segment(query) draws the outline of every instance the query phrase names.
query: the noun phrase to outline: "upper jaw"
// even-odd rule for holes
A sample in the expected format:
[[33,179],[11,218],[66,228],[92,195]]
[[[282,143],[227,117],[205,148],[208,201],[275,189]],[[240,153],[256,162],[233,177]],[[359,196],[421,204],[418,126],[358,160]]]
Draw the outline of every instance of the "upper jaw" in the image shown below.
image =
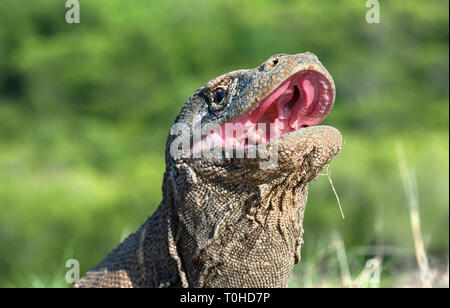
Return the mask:
[[[284,135],[303,128],[319,124],[327,115],[333,106],[334,100],[334,93],[332,81],[326,78],[323,74],[313,70],[300,70],[285,80],[273,91],[252,109],[230,123],[228,123],[233,125],[222,125],[221,130],[222,136],[222,145],[227,146],[247,146],[251,144],[263,144],[268,143],[280,138]],[[239,133],[236,133],[236,128],[240,128]],[[234,133],[229,131],[229,129],[233,129]]]
[[335,97],[335,87],[332,77],[314,55],[308,53],[295,55],[277,55],[277,65],[273,67],[267,67],[266,63],[273,63],[273,58],[268,59],[261,67],[244,79],[247,86],[243,88],[224,117],[216,130],[203,138],[201,147],[211,148],[212,146],[219,145],[223,147],[246,147],[257,144],[264,144],[271,143],[289,133],[307,127],[319,124],[327,115],[333,106]]
[[[285,55],[287,54],[273,56],[266,61],[259,67],[249,71],[249,74],[241,81],[244,85],[241,90],[238,97],[234,101],[235,108],[231,108],[229,116],[224,117],[225,122],[229,122],[234,120],[245,114],[250,112],[257,107],[260,103],[266,99],[288,80],[302,72],[307,71],[313,72],[321,76],[328,83],[331,96],[329,100],[334,103],[335,95],[335,85],[333,79],[329,73],[314,54],[307,52],[294,55]],[[272,67],[275,58],[277,64]]]

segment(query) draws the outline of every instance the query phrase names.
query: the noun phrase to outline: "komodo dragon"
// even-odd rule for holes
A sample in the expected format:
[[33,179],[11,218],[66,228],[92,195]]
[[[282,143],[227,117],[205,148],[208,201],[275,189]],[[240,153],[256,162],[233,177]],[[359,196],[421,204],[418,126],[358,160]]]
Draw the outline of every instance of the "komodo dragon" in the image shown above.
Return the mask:
[[[325,118],[334,103],[335,87],[331,76],[312,52],[293,55],[281,54],[273,56],[256,68],[230,72],[214,79],[195,92],[184,105],[174,124],[187,124],[187,129],[172,129],[166,143],[166,167],[162,188],[162,201],[155,213],[134,233],[127,238],[84,276],[74,287],[286,287],[291,270],[300,259],[303,231],[302,225],[307,197],[307,186],[341,149],[342,139],[338,129],[326,126],[315,126]],[[181,135],[188,133],[188,151],[181,155],[174,155],[173,150],[180,150],[179,146],[173,146]],[[227,123],[245,125],[245,131],[234,131],[230,135],[225,128]],[[215,149],[222,148],[222,154],[215,156],[196,155],[206,149]],[[250,149],[256,145],[270,154],[250,156]],[[203,135],[206,124],[217,124],[220,129]],[[201,128],[200,138],[194,139],[195,128]],[[276,156],[276,163],[262,166]],[[237,155],[239,149],[246,149],[243,157]],[[267,124],[274,129],[258,130]]]

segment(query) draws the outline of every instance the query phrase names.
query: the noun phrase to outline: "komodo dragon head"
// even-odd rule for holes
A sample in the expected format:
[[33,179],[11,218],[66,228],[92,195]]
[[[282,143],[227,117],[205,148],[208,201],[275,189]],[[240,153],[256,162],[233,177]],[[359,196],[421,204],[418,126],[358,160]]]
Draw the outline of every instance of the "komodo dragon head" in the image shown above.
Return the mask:
[[342,137],[337,129],[326,126],[317,126],[328,114],[333,105],[335,97],[335,87],[332,77],[312,52],[293,55],[279,54],[271,57],[261,65],[252,69],[234,71],[215,78],[196,91],[183,107],[173,126],[167,143],[166,158],[167,166],[163,188],[165,202],[171,205],[173,230],[176,234],[176,246],[188,284],[192,286],[221,287],[285,287],[294,264],[299,262],[303,231],[302,224],[307,195],[307,183],[316,177],[341,149]]
[[166,169],[162,188],[163,198],[158,210],[134,233],[107,255],[105,259],[87,273],[75,287],[285,287],[294,264],[300,261],[303,231],[302,225],[307,195],[307,183],[316,177],[341,149],[341,134],[333,127],[317,126],[327,115],[334,103],[335,89],[332,78],[315,56],[310,53],[294,55],[276,54],[256,68],[231,72],[214,79],[195,92],[182,108],[168,137],[166,151]]

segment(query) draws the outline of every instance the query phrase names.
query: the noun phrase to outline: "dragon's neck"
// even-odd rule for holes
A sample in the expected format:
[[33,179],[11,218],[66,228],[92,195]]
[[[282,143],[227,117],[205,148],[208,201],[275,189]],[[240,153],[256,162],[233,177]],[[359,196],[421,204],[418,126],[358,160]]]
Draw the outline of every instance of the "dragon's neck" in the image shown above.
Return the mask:
[[203,183],[201,178],[197,179],[197,183],[181,183],[182,178],[170,178],[165,179],[165,191],[171,194],[165,194],[166,206],[171,209],[171,229],[181,271],[185,276],[190,287],[286,287],[293,265],[299,261],[303,230],[302,226],[304,207],[306,202],[307,184],[294,185],[288,180],[274,184],[254,186],[244,185],[224,185]]

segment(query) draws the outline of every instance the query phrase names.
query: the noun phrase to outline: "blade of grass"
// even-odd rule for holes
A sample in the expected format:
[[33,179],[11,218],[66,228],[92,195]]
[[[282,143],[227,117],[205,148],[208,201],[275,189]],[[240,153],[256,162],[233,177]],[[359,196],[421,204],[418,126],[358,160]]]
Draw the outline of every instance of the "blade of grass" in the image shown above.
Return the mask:
[[332,245],[336,250],[338,260],[341,274],[342,285],[345,287],[351,287],[352,285],[352,279],[348,262],[347,254],[345,249],[345,245],[341,236],[338,232],[334,232],[333,235]]
[[402,143],[398,140],[397,145],[398,162],[404,190],[406,197],[408,201],[411,225],[417,262],[419,268],[422,286],[426,288],[432,288],[432,276],[422,236],[419,211],[419,204],[417,182],[414,170],[409,169],[405,157]]

